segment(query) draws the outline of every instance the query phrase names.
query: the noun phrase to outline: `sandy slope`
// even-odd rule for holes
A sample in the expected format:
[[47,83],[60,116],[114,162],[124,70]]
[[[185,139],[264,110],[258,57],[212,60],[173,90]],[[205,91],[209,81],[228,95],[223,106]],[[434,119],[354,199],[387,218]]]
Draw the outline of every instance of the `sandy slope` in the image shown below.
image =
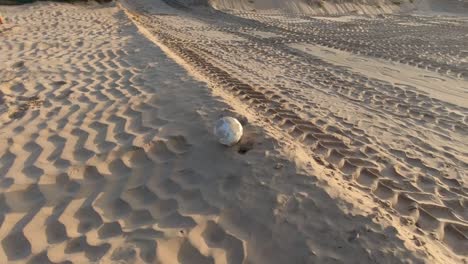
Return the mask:
[[289,0],[285,1],[281,0],[176,0],[186,5],[196,5],[202,3],[207,3],[214,8],[222,10],[241,11],[253,11],[261,13],[290,13],[302,15],[334,15],[364,14],[369,15],[407,12],[422,14],[457,16],[468,16],[468,1],[464,0],[413,0],[409,1],[401,0],[343,0],[339,1],[331,0]]
[[[390,13],[398,11],[402,8],[409,9],[414,6],[408,1],[389,1],[385,0],[381,1],[369,0],[336,1],[330,0],[325,1],[317,0],[290,0],[286,1],[280,0],[212,0],[208,1],[211,7],[221,10],[252,11],[262,13],[282,13],[316,15],[332,15],[355,14],[373,14]],[[190,3],[190,0],[177,0],[182,3]]]

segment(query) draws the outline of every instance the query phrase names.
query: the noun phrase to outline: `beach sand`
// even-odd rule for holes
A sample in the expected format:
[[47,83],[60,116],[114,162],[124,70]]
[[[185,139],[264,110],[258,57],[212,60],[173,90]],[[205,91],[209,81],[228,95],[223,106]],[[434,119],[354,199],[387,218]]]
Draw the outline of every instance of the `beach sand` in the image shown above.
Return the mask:
[[[376,180],[380,175],[377,154],[385,151],[372,145],[380,142],[386,147],[387,141],[374,141],[360,148],[372,158],[343,158],[350,150],[343,148],[337,152],[335,147],[350,143],[328,125],[329,134],[314,132],[312,138],[319,137],[327,155],[319,155],[295,135],[286,121],[277,122],[254,104],[264,97],[244,87],[247,95],[225,92],[223,85],[234,84],[234,79],[221,80],[211,76],[235,76],[214,69],[215,61],[201,71],[198,63],[204,59],[183,51],[192,41],[184,26],[200,25],[200,40],[211,45],[218,40],[231,43],[241,37],[208,27],[205,21],[182,17],[179,10],[163,4],[145,16],[139,16],[139,10],[152,11],[147,5],[152,1],[122,2],[118,4],[65,4],[44,2],[19,6],[0,6],[6,22],[0,29],[0,263],[429,263],[466,263],[466,187],[457,175],[446,181],[425,177],[417,178],[428,188],[426,197],[413,188],[410,193],[398,182]],[[225,115],[237,117],[244,126],[245,134],[240,143],[230,148],[220,145],[212,135],[214,121]],[[444,98],[463,111],[465,102],[456,94],[447,97],[428,86],[434,98]],[[395,170],[386,172],[385,176],[406,177],[407,165],[381,154],[393,162]],[[452,153],[466,153],[466,146],[454,144]],[[345,55],[335,54],[330,61],[343,64]],[[167,40],[175,36],[184,39],[186,46]],[[367,74],[372,61],[359,68],[362,74]],[[296,108],[283,102],[286,116]],[[353,168],[359,172],[350,180],[346,170]],[[402,207],[418,215],[401,216]],[[275,100],[275,91],[259,90]],[[451,199],[435,195],[429,189],[436,189]],[[456,130],[456,141],[467,136]],[[446,206],[436,205],[440,200],[453,202]],[[316,48],[297,44],[296,49]],[[422,226],[407,225],[413,219]],[[442,148],[446,142],[441,140],[435,148]],[[357,117],[366,114],[354,109]],[[313,131],[318,130],[315,126],[305,125]],[[171,32],[171,25],[181,29]],[[377,164],[375,169],[369,169],[369,164]],[[428,228],[436,230],[434,238]],[[463,96],[466,91],[455,91]]]

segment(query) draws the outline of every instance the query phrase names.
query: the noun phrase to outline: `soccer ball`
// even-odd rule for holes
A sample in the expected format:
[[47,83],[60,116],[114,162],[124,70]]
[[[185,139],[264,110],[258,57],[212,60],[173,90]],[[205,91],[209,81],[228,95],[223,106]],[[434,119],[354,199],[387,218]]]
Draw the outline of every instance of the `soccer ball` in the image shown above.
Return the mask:
[[232,117],[221,117],[216,123],[214,129],[214,134],[220,143],[227,146],[231,146],[237,143],[241,138],[243,134],[243,128],[240,122],[236,119]]

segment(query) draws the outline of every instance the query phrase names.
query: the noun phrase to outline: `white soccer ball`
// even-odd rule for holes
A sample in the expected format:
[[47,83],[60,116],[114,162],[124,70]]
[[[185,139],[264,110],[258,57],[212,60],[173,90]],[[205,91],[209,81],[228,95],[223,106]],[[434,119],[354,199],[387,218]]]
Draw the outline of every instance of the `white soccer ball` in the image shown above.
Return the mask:
[[214,129],[214,134],[220,143],[227,146],[231,146],[237,143],[241,138],[243,134],[243,128],[240,122],[236,119],[232,117],[221,117],[216,123]]

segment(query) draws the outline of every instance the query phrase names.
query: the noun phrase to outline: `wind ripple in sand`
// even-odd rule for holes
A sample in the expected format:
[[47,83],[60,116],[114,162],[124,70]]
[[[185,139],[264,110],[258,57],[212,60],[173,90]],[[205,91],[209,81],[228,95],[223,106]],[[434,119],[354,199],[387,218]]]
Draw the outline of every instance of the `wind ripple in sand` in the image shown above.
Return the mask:
[[[373,197],[400,218],[402,223],[419,235],[431,237],[440,248],[446,248],[451,256],[460,261],[465,260],[467,243],[466,186],[464,171],[467,167],[466,158],[466,123],[467,109],[461,97],[436,97],[414,83],[410,85],[363,74],[358,67],[345,67],[327,61],[326,57],[315,56],[291,47],[295,43],[299,46],[312,43],[371,57],[394,61],[423,69],[427,72],[436,71],[444,78],[450,78],[464,84],[466,80],[460,58],[451,54],[459,54],[456,40],[447,47],[426,45],[424,40],[411,38],[412,29],[397,24],[403,20],[417,20],[425,23],[422,33],[440,29],[441,35],[427,34],[433,41],[442,42],[456,32],[466,32],[466,23],[458,24],[449,31],[444,31],[441,26],[432,24],[431,19],[410,16],[385,18],[386,33],[399,38],[376,46],[374,35],[381,32],[382,23],[376,20],[354,22],[349,24],[325,22],[311,18],[299,24],[294,23],[294,17],[243,12],[235,16],[219,12],[214,14],[195,8],[172,8],[162,5],[138,1],[152,7],[158,6],[159,10],[181,16],[189,13],[182,24],[172,17],[160,16],[150,11],[131,13],[134,20],[185,65],[197,75],[201,75],[215,87],[223,90],[222,94],[228,98],[233,98],[252,109],[276,128],[281,140],[286,140],[288,133],[294,142],[299,140],[316,160],[341,172],[345,180]],[[251,32],[271,32],[271,38],[259,37]],[[233,40],[225,37],[226,32],[243,40]],[[443,55],[429,59],[429,54],[438,52]],[[409,44],[402,48],[396,43],[400,40]],[[212,33],[208,36],[203,34],[207,29]],[[219,38],[212,32],[216,30],[220,32]],[[455,86],[454,91],[460,95],[459,88]],[[134,10],[152,10],[142,7]]]
[[[409,251],[395,232],[365,217],[352,215],[318,186],[315,177],[300,174],[294,165],[283,160],[284,168],[280,170],[271,169],[280,161],[271,138],[262,142],[243,156],[234,149],[221,148],[209,135],[209,120],[214,120],[228,106],[212,97],[206,86],[193,80],[186,72],[139,34],[123,13],[113,6],[73,5],[41,3],[16,7],[1,7],[15,29],[1,34],[0,47],[1,75],[13,77],[2,82],[2,95],[9,110],[26,102],[40,102],[20,108],[20,114],[10,115],[7,110],[1,113],[0,200],[0,261],[15,263],[88,263],[93,262],[160,263],[278,263],[345,262],[352,258],[363,262],[374,262],[376,258],[394,262],[402,258],[418,262],[422,256]],[[352,229],[361,232],[359,243],[349,243],[349,233]]]

